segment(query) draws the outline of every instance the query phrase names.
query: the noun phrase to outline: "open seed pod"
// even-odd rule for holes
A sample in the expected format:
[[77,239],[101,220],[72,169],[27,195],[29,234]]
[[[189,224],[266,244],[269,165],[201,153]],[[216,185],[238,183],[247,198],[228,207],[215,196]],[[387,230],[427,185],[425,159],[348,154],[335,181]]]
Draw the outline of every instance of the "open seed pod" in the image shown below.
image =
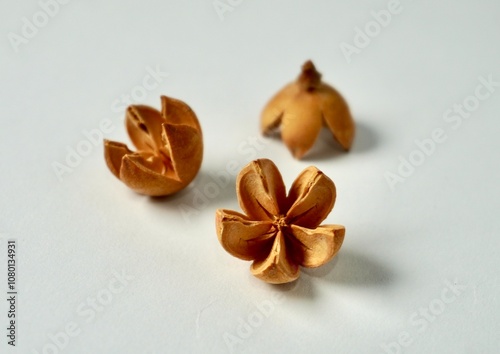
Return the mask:
[[346,102],[339,92],[321,80],[321,75],[310,60],[302,66],[302,71],[297,80],[287,85],[274,96],[265,107],[261,117],[261,130],[264,135],[269,135],[281,125],[281,137],[295,158],[300,159],[312,148],[323,126],[327,127],[331,132],[334,138],[345,151],[349,150],[353,141],[355,130],[355,125]]
[[161,96],[162,107],[161,112],[151,107],[143,105],[132,105],[127,108],[126,115],[126,127],[129,135],[137,150],[136,152],[129,150],[125,144],[104,139],[105,160],[111,172],[129,187],[139,193],[152,196],[163,196],[175,193],[186,187],[196,176],[201,165],[203,154],[203,143],[201,127],[195,114],[187,104],[171,97]]
[[345,234],[345,227],[337,224],[321,224],[333,208],[336,197],[336,188],[334,182],[322,172],[313,166],[307,168],[295,179],[287,195],[285,185],[278,169],[272,161],[267,159],[259,159],[251,162],[240,171],[236,183],[236,189],[239,203],[244,213],[226,209],[217,209],[215,222],[218,239],[224,249],[234,257],[253,262],[250,269],[253,275],[266,282],[276,284],[287,283],[296,280],[300,274],[300,267],[313,268],[322,266],[331,260],[338,252],[343,242]]

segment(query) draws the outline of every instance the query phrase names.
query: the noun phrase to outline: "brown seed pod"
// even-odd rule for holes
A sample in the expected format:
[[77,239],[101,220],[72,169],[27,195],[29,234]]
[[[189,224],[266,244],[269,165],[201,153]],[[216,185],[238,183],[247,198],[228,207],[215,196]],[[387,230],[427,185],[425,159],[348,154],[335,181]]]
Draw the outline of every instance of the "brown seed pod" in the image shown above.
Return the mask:
[[281,174],[273,162],[267,159],[260,159],[252,162],[242,169],[238,177],[236,186],[239,203],[245,214],[230,210],[220,209],[216,211],[216,230],[220,243],[227,252],[236,257],[245,260],[252,260],[251,273],[267,283],[285,283],[293,281],[299,277],[300,271],[299,266],[312,268],[321,266],[331,260],[340,249],[345,235],[345,227],[340,225],[320,225],[333,208],[336,196],[335,186],[331,179],[313,166],[306,168],[293,183],[287,196]]
[[318,136],[322,126],[326,126],[331,132],[334,138],[344,150],[348,151],[352,144],[355,131],[355,125],[346,102],[339,92],[321,80],[321,75],[310,60],[302,66],[302,71],[297,80],[287,85],[276,94],[266,105],[261,115],[261,130],[264,135],[269,135],[281,125],[281,137],[295,158],[300,159],[312,148]]
[[127,108],[126,115],[126,127],[133,144],[138,148],[136,152],[129,150],[125,144],[104,139],[104,149],[106,163],[112,173],[129,187],[139,193],[152,196],[166,196],[177,192],[186,187],[196,176],[200,168],[203,156],[203,143],[201,127],[195,114],[187,104],[171,97],[161,96],[162,107],[161,112],[151,107],[142,105],[132,105]]

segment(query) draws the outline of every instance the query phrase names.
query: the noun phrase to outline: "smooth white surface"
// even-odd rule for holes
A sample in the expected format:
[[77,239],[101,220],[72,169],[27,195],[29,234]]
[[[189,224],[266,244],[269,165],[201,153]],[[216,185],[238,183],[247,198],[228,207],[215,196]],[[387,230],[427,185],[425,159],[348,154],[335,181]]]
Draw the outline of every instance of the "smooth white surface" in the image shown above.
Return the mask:
[[[387,1],[334,2],[330,1],[242,1],[220,19],[211,1],[69,1],[37,34],[15,52],[8,39],[9,32],[20,34],[24,17],[31,18],[41,7],[36,1],[1,3],[0,82],[1,201],[0,284],[3,299],[6,286],[6,241],[11,238],[18,239],[18,345],[14,350],[6,345],[5,329],[1,330],[0,352],[38,353],[222,353],[226,352],[263,353],[384,353],[383,345],[403,339],[403,353],[500,353],[499,246],[499,134],[500,86],[456,129],[442,118],[445,112],[474,92],[481,76],[500,82],[500,3],[496,1],[401,1],[402,10],[348,63],[340,48],[341,42],[352,44],[357,26],[362,29],[373,19],[369,12],[387,9]],[[336,260],[317,270],[305,270],[296,284],[278,287],[265,284],[249,275],[249,264],[227,255],[217,241],[213,223],[216,207],[238,209],[232,175],[230,184],[203,205],[193,204],[193,197],[213,180],[211,174],[223,171],[230,160],[241,167],[255,157],[270,157],[280,168],[288,187],[302,169],[313,163],[335,181],[338,192],[336,206],[325,222],[344,224],[347,229],[345,242]],[[170,74],[140,102],[158,107],[160,93],[185,100],[196,112],[204,129],[205,153],[201,172],[190,189],[171,198],[155,200],[133,193],[111,175],[104,164],[101,142],[60,182],[51,164],[65,161],[68,146],[74,149],[85,137],[81,131],[96,129],[104,119],[111,119],[114,130],[105,137],[129,143],[123,125],[123,103],[118,110],[115,101],[141,84],[150,67]],[[303,161],[294,161],[280,140],[266,140],[261,150],[249,150],[248,139],[258,137],[258,115],[270,96],[298,74],[301,64],[310,57],[326,79],[347,98],[359,128],[352,153],[339,153],[324,133],[313,153]],[[407,158],[417,148],[414,141],[429,138],[438,127],[448,136],[393,192],[383,176],[388,171],[397,172],[400,156]],[[78,334],[54,349],[52,338],[73,323]],[[7,326],[7,301],[0,301],[0,329]],[[181,205],[199,207],[199,214],[184,219]],[[447,282],[466,286],[456,295],[447,291]],[[121,288],[114,279],[122,271],[131,279]],[[109,303],[93,311],[90,303],[96,296]],[[437,315],[427,320],[418,312],[428,307]],[[117,293],[106,299],[109,286]],[[250,332],[243,324],[253,322]]]

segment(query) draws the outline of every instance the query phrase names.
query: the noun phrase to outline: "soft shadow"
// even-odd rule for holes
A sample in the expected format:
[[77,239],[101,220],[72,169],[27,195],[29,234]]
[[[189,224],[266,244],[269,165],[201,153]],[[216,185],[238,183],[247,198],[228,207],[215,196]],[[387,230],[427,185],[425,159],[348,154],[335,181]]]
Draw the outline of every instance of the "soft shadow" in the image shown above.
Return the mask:
[[295,281],[291,283],[281,284],[261,284],[261,281],[251,276],[251,282],[256,282],[255,286],[262,286],[281,293],[288,298],[295,298],[303,300],[313,300],[317,295],[315,288],[315,283],[323,281],[327,281],[337,285],[344,285],[350,287],[386,287],[392,284],[395,279],[395,275],[393,271],[378,261],[371,258],[364,254],[343,248],[340,253],[330,262],[323,266],[318,268],[301,268],[302,275]]
[[311,149],[302,159],[304,161],[319,161],[345,157],[347,155],[352,154],[363,153],[375,149],[379,142],[379,137],[375,130],[365,122],[356,122],[356,131],[353,144],[349,152],[344,151],[342,147],[336,142],[331,133],[326,127],[322,129],[314,145]]
[[278,141],[282,141],[281,134],[280,130],[276,129],[269,132],[264,135],[265,138],[269,138]]
[[314,284],[320,281],[327,281],[339,285],[359,287],[382,287],[389,286],[394,280],[395,276],[393,272],[384,265],[377,261],[363,254],[349,250],[343,249],[332,261],[321,267],[317,268],[301,268],[302,275],[295,281],[291,283],[281,284],[260,284],[261,281],[252,277],[251,281],[256,282],[255,286],[264,286],[272,291],[276,291],[281,293],[288,298],[293,298],[310,301],[315,299],[317,295]]
[[206,171],[200,170],[197,176],[189,186],[173,195],[160,197],[150,197],[149,200],[152,203],[167,209],[175,209],[178,204],[185,204],[196,209],[224,205],[224,201],[230,201],[236,199],[235,183],[235,178],[227,173],[225,179],[219,179],[219,177]]
[[320,268],[312,269],[304,269],[304,272],[314,278],[321,278],[332,282],[332,283],[363,287],[369,286],[378,287],[390,285],[394,280],[395,275],[392,271],[378,261],[370,258],[363,254],[344,249],[340,251],[338,255],[329,263]]
[[266,283],[252,275],[248,271],[248,279],[250,283],[253,287],[265,290],[271,292],[277,292],[286,297],[287,298],[312,299],[315,297],[315,293],[313,285],[311,281],[311,277],[307,277],[301,276],[296,280],[292,282],[283,284],[274,284]]
[[347,153],[334,139],[330,131],[326,128],[322,128],[318,137],[315,142],[313,146],[302,159],[304,161],[320,161],[343,157]]
[[378,134],[374,128],[365,122],[356,122],[356,135],[354,139],[353,145],[350,152],[357,153],[363,153],[374,149],[379,145],[380,139]]
[[311,300],[316,297],[316,293],[313,285],[309,277],[300,276],[300,278],[291,283],[281,284],[269,284],[273,291],[277,291],[281,293],[289,298],[295,298]]

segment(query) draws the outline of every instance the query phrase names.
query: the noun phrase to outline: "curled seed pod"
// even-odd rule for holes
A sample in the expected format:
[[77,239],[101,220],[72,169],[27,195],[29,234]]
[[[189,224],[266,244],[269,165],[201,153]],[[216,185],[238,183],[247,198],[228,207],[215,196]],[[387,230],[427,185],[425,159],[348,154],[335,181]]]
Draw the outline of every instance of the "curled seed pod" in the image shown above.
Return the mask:
[[151,107],[142,105],[132,105],[127,108],[126,115],[126,126],[129,136],[138,151],[132,151],[123,143],[104,140],[105,159],[108,167],[113,174],[130,188],[139,193],[152,196],[166,196],[177,192],[186,187],[196,176],[201,166],[203,155],[203,141],[201,127],[195,114],[187,104],[177,99],[161,96],[162,107],[161,112]]

